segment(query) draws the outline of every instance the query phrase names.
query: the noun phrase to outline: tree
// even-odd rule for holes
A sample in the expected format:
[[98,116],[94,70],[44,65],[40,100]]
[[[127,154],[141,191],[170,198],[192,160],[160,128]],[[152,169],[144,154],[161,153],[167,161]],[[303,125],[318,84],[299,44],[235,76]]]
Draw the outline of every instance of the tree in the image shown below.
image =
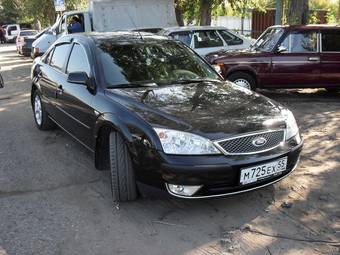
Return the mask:
[[309,1],[307,0],[290,0],[288,1],[288,5],[287,20],[288,24],[306,24],[308,23],[309,13]]
[[337,21],[340,22],[340,0],[339,1],[338,8],[337,17]]
[[184,26],[183,11],[183,6],[181,6],[181,1],[179,0],[174,0],[175,11],[176,17],[177,22],[179,26]]

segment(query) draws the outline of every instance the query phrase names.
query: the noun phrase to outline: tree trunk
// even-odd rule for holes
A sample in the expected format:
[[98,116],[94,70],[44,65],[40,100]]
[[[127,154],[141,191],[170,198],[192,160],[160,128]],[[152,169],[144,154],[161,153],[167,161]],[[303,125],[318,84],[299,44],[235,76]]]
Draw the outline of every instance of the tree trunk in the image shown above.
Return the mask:
[[175,9],[176,19],[179,26],[184,26],[183,13],[183,12],[182,8],[180,4],[180,0],[174,0]]
[[288,3],[288,9],[287,18],[288,24],[302,24],[304,25],[308,23],[309,15],[309,9],[308,0],[289,0]]
[[208,27],[211,23],[211,18],[212,4],[212,0],[200,0],[200,25],[208,25]]
[[340,22],[340,0],[339,3],[338,10],[337,17],[338,22]]

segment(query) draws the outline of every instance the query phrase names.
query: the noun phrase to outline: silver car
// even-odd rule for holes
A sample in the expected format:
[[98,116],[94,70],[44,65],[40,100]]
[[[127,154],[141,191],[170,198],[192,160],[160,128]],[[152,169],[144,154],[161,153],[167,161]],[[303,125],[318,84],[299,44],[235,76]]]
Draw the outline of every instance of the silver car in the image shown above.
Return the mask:
[[225,50],[237,50],[249,48],[252,42],[252,39],[247,38],[232,31],[224,27],[198,26],[188,26],[186,27],[176,27],[164,28],[159,31],[158,34],[171,37],[176,40],[180,40],[181,41],[196,51],[199,55],[204,56],[208,53],[224,49]]

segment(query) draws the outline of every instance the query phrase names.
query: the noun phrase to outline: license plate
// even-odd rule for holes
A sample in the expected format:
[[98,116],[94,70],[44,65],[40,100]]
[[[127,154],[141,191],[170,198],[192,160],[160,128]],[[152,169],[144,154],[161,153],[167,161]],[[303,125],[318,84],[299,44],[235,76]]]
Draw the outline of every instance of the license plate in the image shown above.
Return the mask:
[[240,182],[243,185],[256,182],[262,179],[263,179],[280,174],[284,171],[286,170],[287,164],[287,157],[284,157],[284,158],[264,164],[241,169]]

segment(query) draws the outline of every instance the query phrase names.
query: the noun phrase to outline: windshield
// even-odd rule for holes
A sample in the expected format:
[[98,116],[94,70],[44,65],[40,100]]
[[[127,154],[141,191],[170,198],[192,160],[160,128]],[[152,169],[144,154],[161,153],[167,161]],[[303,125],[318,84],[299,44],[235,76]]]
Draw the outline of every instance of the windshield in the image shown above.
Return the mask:
[[207,64],[199,57],[184,45],[168,40],[144,40],[129,42],[117,42],[108,39],[98,41],[99,57],[103,69],[104,77],[108,87],[112,87],[124,84],[139,83],[171,84],[183,80],[216,79],[220,79],[219,75]]
[[283,34],[284,32],[285,31],[281,28],[269,28],[258,38],[253,47],[257,50],[270,52],[270,50],[271,52]]

